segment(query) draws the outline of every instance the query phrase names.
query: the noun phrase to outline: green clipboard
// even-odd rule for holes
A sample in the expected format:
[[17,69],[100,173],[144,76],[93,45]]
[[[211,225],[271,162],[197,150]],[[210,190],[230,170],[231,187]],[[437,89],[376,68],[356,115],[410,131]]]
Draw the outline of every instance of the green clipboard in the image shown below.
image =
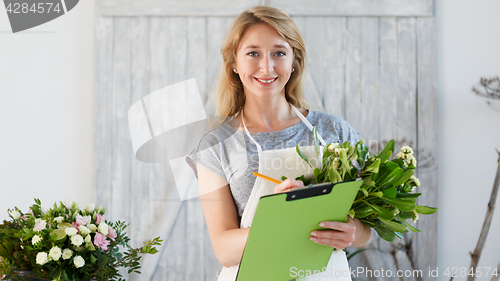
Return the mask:
[[329,246],[317,244],[309,239],[311,231],[322,229],[318,224],[322,221],[346,221],[348,213],[363,181],[350,181],[336,184],[320,184],[305,188],[293,190],[289,192],[264,196],[260,198],[241,261],[236,280],[241,281],[269,280],[282,281],[293,279],[292,270],[301,270],[315,272],[322,271],[326,267],[333,249]]

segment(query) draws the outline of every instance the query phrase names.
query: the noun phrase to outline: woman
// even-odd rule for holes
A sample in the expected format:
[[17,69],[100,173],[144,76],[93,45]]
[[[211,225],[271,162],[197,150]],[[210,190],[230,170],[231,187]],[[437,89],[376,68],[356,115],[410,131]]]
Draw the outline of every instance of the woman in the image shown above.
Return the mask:
[[[307,104],[303,96],[304,77],[306,53],[302,38],[296,26],[289,16],[275,8],[260,6],[243,12],[235,21],[222,47],[223,67],[217,92],[217,116],[228,116],[227,120],[206,134],[202,139],[196,152],[186,158],[198,177],[202,206],[213,248],[217,258],[224,267],[220,273],[218,280],[234,280],[244,249],[258,200],[262,195],[281,192],[303,186],[302,182],[290,178],[277,185],[253,176],[253,172],[258,171],[264,175],[279,177],[289,174],[293,178],[305,173],[295,150],[296,143],[311,153],[314,142],[311,131],[312,125],[316,126],[323,144],[323,137],[328,143],[357,142],[359,133],[341,118],[328,114],[306,110]],[[324,227],[330,230],[312,232],[310,239],[316,243],[328,245],[337,249],[343,249],[348,246],[363,247],[370,241],[371,230],[358,220],[349,218],[347,222],[324,222]],[[275,165],[278,159],[281,165]]]

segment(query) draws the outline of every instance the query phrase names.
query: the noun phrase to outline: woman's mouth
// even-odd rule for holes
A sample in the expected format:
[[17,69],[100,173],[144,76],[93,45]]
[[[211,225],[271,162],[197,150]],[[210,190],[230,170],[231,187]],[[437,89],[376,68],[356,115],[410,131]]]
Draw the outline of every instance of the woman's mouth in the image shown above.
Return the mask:
[[272,83],[277,80],[278,77],[273,78],[269,79],[261,79],[254,77],[257,81],[262,82],[260,83],[268,84]]

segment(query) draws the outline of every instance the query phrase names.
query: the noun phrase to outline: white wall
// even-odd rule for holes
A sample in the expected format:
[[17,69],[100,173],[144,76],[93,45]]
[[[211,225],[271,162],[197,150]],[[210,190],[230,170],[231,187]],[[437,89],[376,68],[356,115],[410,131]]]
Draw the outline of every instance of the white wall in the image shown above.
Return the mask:
[[[24,210],[33,202],[32,197],[37,197],[47,204],[73,197],[82,205],[92,201],[92,146],[93,98],[94,0],[82,1],[66,15],[43,25],[18,34],[12,34],[4,8],[0,5],[0,186],[0,219],[8,218],[5,209],[17,206]],[[468,267],[470,260],[468,253],[474,249],[481,228],[495,173],[497,156],[494,149],[500,147],[500,112],[495,112],[486,105],[486,100],[475,96],[470,89],[481,77],[500,76],[500,16],[500,2],[495,0],[458,1],[454,0],[438,0],[436,7],[438,30],[439,110],[440,114],[439,151],[439,196],[438,263],[441,280],[450,279],[443,276],[446,267]],[[500,262],[500,241],[500,214],[497,209],[480,265],[494,267]]]
[[[500,1],[494,0],[459,1],[455,0],[437,0],[436,11],[438,31],[439,135],[439,194],[438,263],[440,274],[448,267],[468,267],[470,263],[469,251],[474,251],[483,222],[495,175],[498,156],[494,148],[500,149],[500,112],[496,112],[486,105],[486,99],[476,96],[470,89],[483,77],[500,76],[500,18],[497,13],[500,9]],[[500,207],[497,207],[485,247],[479,265],[483,267],[496,267],[500,261]],[[491,275],[487,278],[480,278],[477,280],[491,280]],[[465,278],[456,278],[453,280],[465,280]],[[440,278],[440,280],[449,280],[449,278]]]
[[93,95],[94,79],[93,75],[94,23],[94,0],[81,1],[67,14],[40,26],[13,35],[3,2],[0,6],[0,192],[0,220],[8,218],[6,209],[17,206],[26,211],[35,197],[40,198],[47,208],[55,201],[73,197],[81,205],[85,205],[93,200],[92,178],[93,160],[92,147]]

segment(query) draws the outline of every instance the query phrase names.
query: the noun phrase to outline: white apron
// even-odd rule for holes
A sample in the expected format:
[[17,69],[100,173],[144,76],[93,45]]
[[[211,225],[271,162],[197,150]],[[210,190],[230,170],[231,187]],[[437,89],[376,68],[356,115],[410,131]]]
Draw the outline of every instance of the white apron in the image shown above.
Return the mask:
[[[254,142],[258,149],[259,163],[258,173],[268,176],[279,180],[283,175],[291,179],[304,174],[307,179],[313,177],[313,171],[297,153],[295,147],[283,149],[262,151],[261,147],[253,138],[246,127],[242,110],[242,122],[246,133],[250,139]],[[349,268],[346,257],[345,252],[341,250],[334,250],[329,261],[325,272],[319,273],[302,278],[296,279],[311,281],[315,280],[328,281],[351,281]],[[250,196],[242,216],[240,228],[246,228],[251,226],[260,197],[274,193],[275,183],[257,177]],[[319,162],[322,157],[323,148],[326,144],[324,140],[318,134],[318,138],[321,143],[320,158],[314,146],[301,147],[301,150],[313,167],[321,167]],[[219,274],[217,281],[235,281],[237,274],[239,265],[228,268],[224,267]],[[292,106],[293,110],[297,115],[306,125],[312,131],[313,127],[307,119],[296,108]]]

